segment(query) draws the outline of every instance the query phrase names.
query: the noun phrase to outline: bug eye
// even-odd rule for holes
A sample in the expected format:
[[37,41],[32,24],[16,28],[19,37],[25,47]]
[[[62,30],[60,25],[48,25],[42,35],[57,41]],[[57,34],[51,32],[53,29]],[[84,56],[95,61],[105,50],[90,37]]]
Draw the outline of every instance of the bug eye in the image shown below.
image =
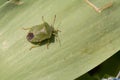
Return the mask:
[[29,40],[31,40],[34,36],[34,34],[32,33],[28,33],[27,38]]

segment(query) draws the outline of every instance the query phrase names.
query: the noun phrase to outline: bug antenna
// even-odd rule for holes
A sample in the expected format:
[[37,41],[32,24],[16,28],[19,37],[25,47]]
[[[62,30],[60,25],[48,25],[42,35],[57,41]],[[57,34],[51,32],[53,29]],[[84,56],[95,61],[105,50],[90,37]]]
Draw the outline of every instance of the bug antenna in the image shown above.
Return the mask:
[[56,16],[55,14],[52,26],[54,27],[54,25],[56,20]]

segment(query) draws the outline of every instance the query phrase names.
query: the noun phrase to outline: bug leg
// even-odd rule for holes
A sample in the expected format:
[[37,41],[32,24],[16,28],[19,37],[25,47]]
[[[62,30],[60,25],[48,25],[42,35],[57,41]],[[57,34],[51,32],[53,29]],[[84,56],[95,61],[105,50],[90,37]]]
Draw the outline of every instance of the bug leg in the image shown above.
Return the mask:
[[30,30],[32,28],[21,28],[24,30]]
[[32,50],[34,48],[39,47],[39,45],[34,45],[36,46],[30,46],[32,47],[28,50]]
[[41,43],[38,43],[38,45],[30,46],[32,47],[28,50],[32,50],[34,48],[39,47]]
[[48,38],[47,49],[49,49],[49,46],[50,42]]
[[61,42],[59,36],[55,39],[57,39],[61,47]]

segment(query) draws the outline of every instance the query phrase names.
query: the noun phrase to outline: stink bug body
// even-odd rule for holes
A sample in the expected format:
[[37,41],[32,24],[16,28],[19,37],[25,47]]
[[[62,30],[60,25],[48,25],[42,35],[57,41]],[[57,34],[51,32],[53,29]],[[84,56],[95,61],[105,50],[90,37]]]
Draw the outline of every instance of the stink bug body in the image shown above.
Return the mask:
[[[54,20],[52,25],[50,25],[46,22],[44,21],[44,17],[42,17],[42,19],[43,23],[39,25],[36,25],[30,28],[25,29],[25,30],[29,30],[28,35],[27,33],[26,39],[30,42],[34,44],[34,43],[38,45],[42,44],[41,43],[46,41],[47,39],[47,49],[50,42],[51,37],[56,36],[54,37],[58,37],[58,31],[60,30],[55,30],[54,28],[55,18],[56,20],[56,16],[55,14]],[[32,46],[30,49],[30,50],[35,47],[38,47],[36,46]]]

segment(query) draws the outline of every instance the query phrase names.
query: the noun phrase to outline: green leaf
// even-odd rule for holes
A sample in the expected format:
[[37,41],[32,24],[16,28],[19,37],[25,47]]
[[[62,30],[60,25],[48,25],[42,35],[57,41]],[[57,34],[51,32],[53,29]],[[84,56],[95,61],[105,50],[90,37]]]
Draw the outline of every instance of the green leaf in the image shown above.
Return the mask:
[[119,64],[120,60],[120,57],[119,59],[120,55],[120,51],[117,52],[117,53],[105,61],[101,64],[91,70],[85,74],[74,80],[101,80],[102,78],[106,78],[106,79],[110,77],[116,77],[118,75],[120,68],[120,62]]
[[[112,7],[105,10],[101,13],[98,13],[94,10],[87,4],[86,4],[84,0],[46,0],[48,1],[42,0],[23,0],[24,4],[20,5],[18,5],[11,3],[7,3],[7,5],[4,1],[6,0],[1,0],[2,1],[0,4],[1,5],[0,10],[0,80],[72,80],[82,75],[101,63],[110,57],[117,52],[120,48],[120,42],[119,44],[120,38],[120,21],[120,15],[119,17],[120,9],[119,10],[120,1],[118,0],[110,0],[108,1],[113,1],[114,3]],[[53,18],[55,14],[57,15],[57,19],[55,24],[55,28],[60,30],[62,31],[59,35],[61,41],[61,45],[60,47],[59,42],[51,43],[48,50],[45,45],[41,46],[31,50],[30,52],[29,48],[33,45],[26,40],[27,31],[22,30],[23,26],[25,28],[29,28],[32,26],[43,23],[41,17],[44,16],[46,21],[50,24],[52,24],[53,20]],[[100,4],[98,2],[97,4],[97,0],[93,0],[96,6]],[[102,0],[101,4],[105,4],[107,2],[103,1]]]

